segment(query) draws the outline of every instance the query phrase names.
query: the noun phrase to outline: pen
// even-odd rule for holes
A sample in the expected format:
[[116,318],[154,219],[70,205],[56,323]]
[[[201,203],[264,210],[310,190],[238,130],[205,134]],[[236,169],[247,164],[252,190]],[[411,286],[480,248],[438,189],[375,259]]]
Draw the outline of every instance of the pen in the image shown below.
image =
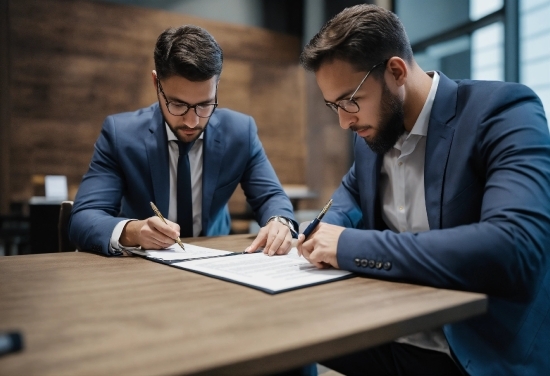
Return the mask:
[[312,221],[310,223],[304,231],[303,234],[304,234],[306,239],[317,226],[318,224],[325,214],[329,209],[331,205],[333,200],[331,199],[330,199],[316,218]]
[[[160,212],[153,202],[150,202],[150,204],[153,210],[158,217],[166,224],[167,224],[166,220],[165,219]],[[183,244],[181,241],[180,237],[177,237],[175,240],[180,246],[185,252],[185,249]]]

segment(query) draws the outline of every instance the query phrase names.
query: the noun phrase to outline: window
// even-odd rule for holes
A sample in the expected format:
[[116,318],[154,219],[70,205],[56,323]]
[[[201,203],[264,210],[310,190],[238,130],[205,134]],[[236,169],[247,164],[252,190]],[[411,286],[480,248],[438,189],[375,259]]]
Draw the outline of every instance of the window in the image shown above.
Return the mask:
[[543,103],[547,117],[550,113],[550,25],[550,0],[520,0],[520,69],[520,82],[532,88],[540,97]]
[[[425,70],[440,70],[451,78],[469,78],[481,80],[498,80],[523,83],[533,89],[541,99],[548,117],[550,116],[550,0],[456,0],[452,2],[435,0],[394,0],[396,12],[403,22],[407,31],[413,29],[411,40],[414,54],[420,66]],[[429,28],[423,26],[425,14],[435,13],[438,17],[430,17]]]
[[497,22],[490,25],[474,31],[471,36],[471,78],[482,80],[504,80],[504,27],[502,22]]

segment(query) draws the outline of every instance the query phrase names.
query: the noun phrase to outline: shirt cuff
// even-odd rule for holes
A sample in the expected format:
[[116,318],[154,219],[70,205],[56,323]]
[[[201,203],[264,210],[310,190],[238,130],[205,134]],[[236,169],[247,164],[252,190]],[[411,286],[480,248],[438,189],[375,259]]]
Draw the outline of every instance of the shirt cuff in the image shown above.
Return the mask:
[[136,247],[126,247],[120,244],[119,240],[123,230],[125,226],[129,221],[132,221],[136,219],[130,219],[128,220],[123,220],[118,223],[113,230],[112,235],[110,241],[109,250],[111,254],[115,255],[119,255],[126,256],[131,255],[131,250],[140,250],[141,248],[140,246]]

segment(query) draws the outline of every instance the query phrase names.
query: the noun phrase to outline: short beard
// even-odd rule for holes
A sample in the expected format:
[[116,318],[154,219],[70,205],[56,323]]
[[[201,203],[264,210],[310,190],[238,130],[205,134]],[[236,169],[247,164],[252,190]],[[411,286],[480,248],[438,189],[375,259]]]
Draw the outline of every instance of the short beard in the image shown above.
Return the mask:
[[[190,143],[195,141],[200,138],[201,134],[204,132],[205,128],[201,128],[203,129],[196,135],[195,135],[193,139],[187,141],[180,138],[177,132],[174,131],[175,127],[174,129],[168,122],[170,129],[174,135],[178,140],[179,141],[185,143]],[[192,128],[185,127],[181,127],[178,129],[190,129]]]
[[372,151],[377,154],[382,155],[386,154],[390,150],[391,150],[400,137],[405,133],[403,103],[398,96],[392,94],[389,89],[386,83],[383,80],[382,91],[382,98],[380,108],[381,112],[379,122],[378,132],[371,141],[364,138],[365,141]]

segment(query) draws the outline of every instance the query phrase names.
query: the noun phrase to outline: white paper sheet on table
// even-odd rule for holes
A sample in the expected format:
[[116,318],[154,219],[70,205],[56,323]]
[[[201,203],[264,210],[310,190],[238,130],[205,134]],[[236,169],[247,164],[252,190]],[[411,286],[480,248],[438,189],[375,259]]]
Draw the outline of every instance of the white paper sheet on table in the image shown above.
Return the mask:
[[260,252],[250,254],[238,252],[232,252],[202,247],[184,243],[185,252],[176,244],[165,250],[142,250],[133,252],[150,260],[159,262],[182,269],[251,287],[273,294],[351,277],[354,275],[350,272],[331,268],[327,269],[317,269],[305,259],[298,256],[297,249],[293,247],[287,255],[268,256]]

